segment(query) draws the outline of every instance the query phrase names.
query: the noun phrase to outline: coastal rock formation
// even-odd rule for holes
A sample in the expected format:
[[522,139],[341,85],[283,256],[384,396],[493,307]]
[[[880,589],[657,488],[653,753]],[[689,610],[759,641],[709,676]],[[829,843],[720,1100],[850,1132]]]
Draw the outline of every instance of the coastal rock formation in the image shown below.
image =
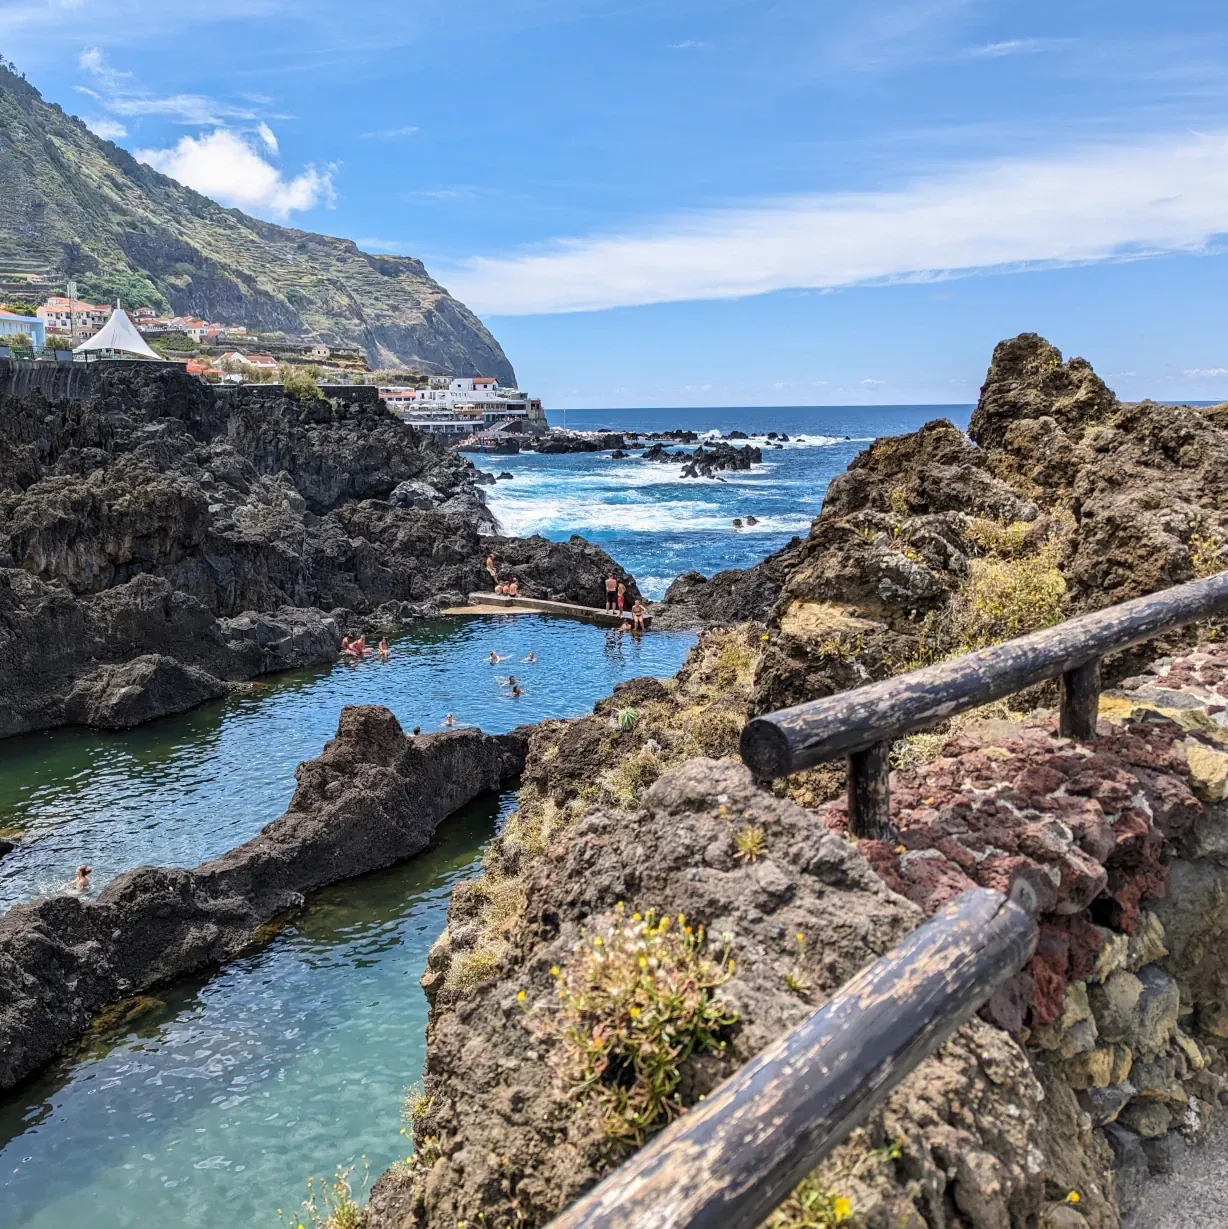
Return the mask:
[[[894,774],[892,808],[898,843],[847,840],[841,802],[810,810],[756,785],[734,760],[689,759],[659,776],[638,771],[646,753],[666,759],[677,722],[702,695],[737,721],[760,644],[752,628],[707,635],[672,687],[646,678],[625,685],[589,717],[542,725],[531,737],[521,809],[494,844],[482,879],[459,887],[422,981],[430,1000],[427,1079],[413,1119],[415,1157],[377,1182],[368,1212],[370,1229],[400,1229],[480,1218],[490,1225],[543,1224],[628,1155],[636,1142],[611,1129],[610,1102],[579,1091],[558,995],[570,964],[624,916],[680,914],[718,939],[737,970],[716,991],[731,1015],[724,1048],[688,1059],[675,1095],[685,1108],[944,902],[974,884],[1004,888],[1021,876],[1034,887],[1043,937],[1031,965],[890,1097],[883,1108],[809,1179],[809,1192],[849,1199],[859,1224],[984,1229],[1026,1224],[1117,1229],[1147,1170],[1204,1132],[1228,1098],[1220,1050],[1228,1034],[1228,985],[1219,938],[1228,933],[1222,805],[1228,794],[1228,652],[1213,646],[1158,664],[1105,696],[1099,741],[1085,746],[1054,736],[1051,720],[971,719]],[[1167,890],[1170,873],[1185,886],[1185,898]]]
[[[1228,431],[1215,416],[1196,408],[1120,403],[1082,358],[1064,362],[1057,349],[1033,333],[997,345],[967,437],[946,420],[934,420],[912,434],[878,440],[832,481],[807,538],[747,572],[744,582],[722,577],[715,590],[755,594],[764,605],[736,605],[739,614],[767,621],[771,637],[758,680],[756,703],[761,712],[824,696],[966,648],[1011,638],[1078,612],[1097,608],[1228,567],[1228,507],[1222,476],[1228,466]],[[690,576],[666,597],[657,625],[668,625],[668,607],[678,604],[685,620],[702,587]],[[1119,676],[1137,669],[1144,656],[1189,642],[1178,637],[1108,667]]]
[[722,440],[711,444],[698,446],[691,454],[681,473],[682,478],[711,478],[724,471],[748,471],[752,464],[761,464],[762,458],[760,449],[751,445],[735,448]]
[[319,758],[297,766],[298,787],[287,811],[252,840],[194,869],[143,868],[117,876],[93,901],[62,895],[15,906],[0,919],[0,1087],[9,1087],[55,1055],[81,1033],[102,1006],[235,955],[255,938],[258,927],[302,903],[303,895],[342,879],[383,867],[422,851],[445,816],[484,792],[497,789],[523,767],[525,740],[519,733],[493,737],[472,729],[408,738],[387,708],[346,706],[336,733]]
[[[492,586],[483,561],[490,553],[516,573],[524,595],[595,603],[605,577],[613,573],[638,597],[632,578],[601,550],[576,537],[566,543],[500,537],[472,463],[396,418],[369,388],[354,389],[346,402],[295,399],[274,386],[213,389],[172,368],[123,362],[63,373],[48,363],[34,370],[0,360],[0,736],[78,719],[122,724],[187,707],[254,673],[331,659],[343,633],[460,603],[469,592]],[[149,654],[176,660],[131,673],[119,684],[113,671]]]

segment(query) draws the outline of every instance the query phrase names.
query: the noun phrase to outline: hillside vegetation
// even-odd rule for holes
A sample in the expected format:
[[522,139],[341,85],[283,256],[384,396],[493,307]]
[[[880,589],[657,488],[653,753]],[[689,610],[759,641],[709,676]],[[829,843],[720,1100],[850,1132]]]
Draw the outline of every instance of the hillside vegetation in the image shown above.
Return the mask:
[[419,259],[366,254],[351,241],[274,225],[222,206],[140,163],[120,147],[96,137],[78,120],[47,101],[24,79],[0,65],[0,255],[0,281],[25,273],[79,278],[83,291],[138,300],[224,323],[362,347],[372,367],[413,366],[429,372],[490,376],[514,384],[514,371],[498,343],[475,315],[429,276]]

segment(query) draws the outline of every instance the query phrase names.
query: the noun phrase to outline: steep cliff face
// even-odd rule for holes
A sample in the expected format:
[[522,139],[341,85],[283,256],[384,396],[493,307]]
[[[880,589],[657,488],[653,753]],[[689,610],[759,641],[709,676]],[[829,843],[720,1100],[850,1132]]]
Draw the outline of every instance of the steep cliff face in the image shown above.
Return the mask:
[[275,225],[224,207],[138,162],[114,143],[102,141],[19,77],[0,66],[0,256],[0,270],[13,264],[56,275],[143,273],[175,311],[221,322],[362,347],[373,366],[415,365],[424,370],[464,375],[487,375],[514,384],[513,368],[496,340],[469,309],[451,297],[416,259],[363,253],[350,241]]

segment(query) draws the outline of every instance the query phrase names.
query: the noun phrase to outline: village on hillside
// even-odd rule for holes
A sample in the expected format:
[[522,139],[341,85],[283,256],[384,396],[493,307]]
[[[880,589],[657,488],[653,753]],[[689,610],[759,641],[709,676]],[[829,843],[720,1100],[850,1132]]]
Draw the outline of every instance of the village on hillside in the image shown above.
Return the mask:
[[548,429],[541,401],[483,375],[465,376],[425,372],[418,369],[372,371],[361,348],[290,337],[281,333],[251,333],[246,327],[216,323],[189,316],[161,314],[144,305],[129,312],[121,306],[97,304],[67,295],[51,294],[39,304],[18,301],[0,305],[0,357],[63,363],[111,360],[175,362],[190,374],[210,384],[280,384],[296,387],[376,386],[380,398],[406,421],[425,432],[473,442],[492,451],[501,451],[500,436],[538,434]]

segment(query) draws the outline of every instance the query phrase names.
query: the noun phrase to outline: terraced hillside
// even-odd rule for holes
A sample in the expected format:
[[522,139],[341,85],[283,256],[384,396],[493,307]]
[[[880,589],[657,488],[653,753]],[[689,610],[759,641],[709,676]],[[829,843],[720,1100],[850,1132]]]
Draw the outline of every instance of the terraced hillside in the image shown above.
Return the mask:
[[362,347],[372,367],[415,365],[429,372],[491,376],[514,384],[514,371],[498,343],[476,316],[430,277],[419,259],[366,254],[351,241],[274,225],[224,207],[140,163],[118,146],[95,137],[81,122],[46,100],[25,80],[0,65],[0,273],[38,271],[57,277],[102,275],[109,279],[143,275],[176,312],[246,327]]

